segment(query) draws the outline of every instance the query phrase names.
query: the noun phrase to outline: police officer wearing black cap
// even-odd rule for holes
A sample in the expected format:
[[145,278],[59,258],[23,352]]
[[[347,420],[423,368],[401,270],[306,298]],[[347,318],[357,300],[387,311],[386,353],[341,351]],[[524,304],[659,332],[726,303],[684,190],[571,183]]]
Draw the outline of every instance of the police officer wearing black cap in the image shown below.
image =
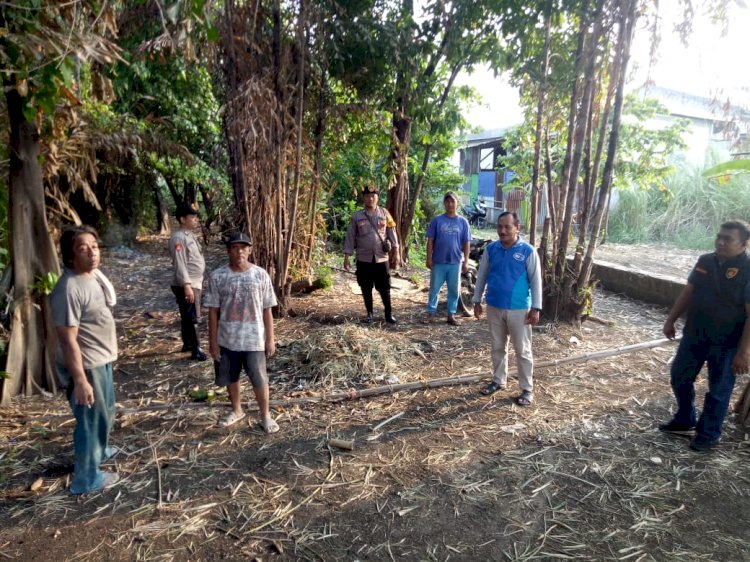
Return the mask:
[[203,361],[208,358],[200,348],[200,342],[197,330],[197,325],[200,314],[201,292],[205,267],[205,263],[200,246],[193,233],[198,225],[198,205],[184,203],[177,206],[176,217],[180,226],[172,235],[169,242],[169,249],[173,264],[173,276],[170,287],[175,295],[179,309],[181,321],[181,335],[183,343],[182,352],[190,351],[192,360]]
[[373,287],[380,293],[384,307],[385,322],[392,324],[396,324],[391,305],[389,267],[389,250],[399,247],[395,227],[395,222],[387,210],[378,206],[379,190],[373,185],[366,185],[363,191],[364,208],[354,213],[349,224],[344,245],[344,268],[349,271],[351,254],[356,251],[357,266],[356,271],[357,282],[361,288],[367,314],[363,322],[371,323],[373,319],[373,302],[372,291]]

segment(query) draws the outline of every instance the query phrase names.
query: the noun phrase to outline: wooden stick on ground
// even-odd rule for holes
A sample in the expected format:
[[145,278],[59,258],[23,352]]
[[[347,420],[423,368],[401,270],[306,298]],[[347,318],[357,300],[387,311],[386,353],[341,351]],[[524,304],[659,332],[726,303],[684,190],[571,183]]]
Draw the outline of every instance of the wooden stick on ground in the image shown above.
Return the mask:
[[[271,400],[269,405],[285,407],[304,404],[309,404],[339,402],[398,392],[476,383],[488,378],[488,374],[481,375],[461,375],[425,381],[395,384],[358,390],[352,389],[348,391],[324,395],[277,400]],[[580,363],[658,347],[679,341],[681,337],[672,340],[664,338],[564,358],[535,363],[535,369],[560,366],[565,364]],[[117,408],[118,415],[133,414],[147,411],[168,410],[177,410],[183,408],[224,407],[231,407],[230,402],[191,402],[189,403],[173,403],[124,408]],[[26,418],[13,420],[14,423],[25,423],[31,421],[35,422],[72,417],[71,415],[58,415],[39,418]],[[517,371],[511,368],[508,375],[514,375]]]
[[738,415],[738,422],[742,427],[750,428],[750,383],[749,381],[735,407],[735,410]]

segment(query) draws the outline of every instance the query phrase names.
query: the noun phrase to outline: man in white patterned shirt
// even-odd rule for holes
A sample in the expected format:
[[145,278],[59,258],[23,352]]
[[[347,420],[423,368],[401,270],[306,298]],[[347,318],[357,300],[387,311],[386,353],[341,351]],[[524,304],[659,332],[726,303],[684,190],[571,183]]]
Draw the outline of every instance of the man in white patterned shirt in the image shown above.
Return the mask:
[[239,378],[243,368],[251,381],[260,411],[260,424],[267,433],[275,433],[280,427],[270,415],[268,380],[266,369],[266,359],[275,353],[275,345],[272,309],[277,303],[270,278],[266,271],[248,261],[253,243],[244,233],[231,235],[226,243],[230,263],[215,270],[210,276],[203,303],[209,310],[209,352],[215,362],[216,382],[217,386],[227,386],[233,411],[220,422],[220,426],[227,427],[245,418],[241,403]]

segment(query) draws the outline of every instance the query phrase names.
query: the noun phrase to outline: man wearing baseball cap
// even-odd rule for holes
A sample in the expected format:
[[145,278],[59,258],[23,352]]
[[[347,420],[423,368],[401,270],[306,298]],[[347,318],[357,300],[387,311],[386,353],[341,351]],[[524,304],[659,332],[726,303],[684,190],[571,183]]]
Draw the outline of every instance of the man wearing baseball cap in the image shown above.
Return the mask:
[[169,241],[169,249],[173,264],[173,275],[171,283],[171,289],[175,296],[180,313],[181,323],[182,352],[191,351],[191,360],[204,361],[208,358],[200,347],[200,341],[197,329],[197,324],[200,317],[201,295],[205,263],[200,246],[193,233],[198,226],[198,204],[183,203],[177,206],[176,217],[179,223],[179,227],[172,235]]
[[370,324],[373,320],[373,302],[372,291],[373,287],[379,292],[384,306],[385,321],[390,324],[397,324],[392,312],[390,289],[389,262],[389,252],[398,247],[398,240],[395,231],[395,222],[387,210],[378,206],[379,191],[375,185],[366,185],[363,190],[364,208],[354,213],[349,224],[344,245],[344,269],[350,270],[350,257],[356,250],[356,273],[357,283],[361,288],[367,315],[362,322]]
[[244,233],[230,235],[226,242],[229,264],[215,270],[210,275],[204,302],[209,311],[209,351],[215,362],[216,382],[217,386],[227,386],[233,411],[218,423],[222,427],[227,427],[245,418],[241,403],[241,391],[240,374],[243,369],[251,381],[260,412],[259,423],[266,433],[273,433],[279,430],[278,423],[270,416],[268,378],[266,368],[266,358],[274,355],[276,349],[272,311],[277,302],[270,277],[264,269],[250,262],[252,243]]

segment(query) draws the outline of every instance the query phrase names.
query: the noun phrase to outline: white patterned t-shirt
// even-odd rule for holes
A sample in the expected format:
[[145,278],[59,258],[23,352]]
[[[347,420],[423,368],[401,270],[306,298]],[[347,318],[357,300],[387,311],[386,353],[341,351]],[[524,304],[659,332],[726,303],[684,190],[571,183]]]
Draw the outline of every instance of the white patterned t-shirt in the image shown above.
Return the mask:
[[270,277],[261,267],[252,264],[246,272],[235,272],[227,265],[219,268],[211,273],[207,288],[202,299],[205,308],[219,308],[219,317],[217,339],[219,346],[235,351],[265,351],[265,330],[263,322],[263,310],[278,305]]

